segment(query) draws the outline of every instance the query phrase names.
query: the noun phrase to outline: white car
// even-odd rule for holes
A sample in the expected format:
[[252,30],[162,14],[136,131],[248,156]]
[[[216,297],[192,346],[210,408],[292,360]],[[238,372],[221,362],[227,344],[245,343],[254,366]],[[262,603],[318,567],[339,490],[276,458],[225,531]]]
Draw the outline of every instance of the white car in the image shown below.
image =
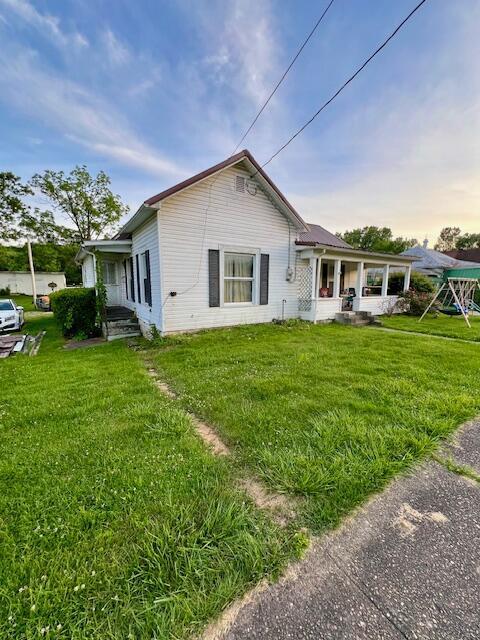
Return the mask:
[[11,299],[0,299],[0,333],[9,330],[20,330],[24,323],[24,311],[23,307],[19,306]]

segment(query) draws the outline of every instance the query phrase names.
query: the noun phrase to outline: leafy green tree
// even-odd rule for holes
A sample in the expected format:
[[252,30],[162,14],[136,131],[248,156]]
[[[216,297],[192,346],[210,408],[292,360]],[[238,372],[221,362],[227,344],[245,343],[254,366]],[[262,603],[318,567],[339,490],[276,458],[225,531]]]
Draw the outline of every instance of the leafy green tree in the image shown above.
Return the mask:
[[455,245],[455,249],[463,249],[480,248],[480,233],[464,233],[466,234],[459,235],[456,240]]
[[0,240],[6,241],[18,239],[21,235],[20,228],[22,222],[29,211],[28,205],[24,203],[24,198],[33,194],[33,192],[30,186],[22,184],[21,179],[11,172],[0,172]]
[[85,166],[77,166],[66,176],[63,171],[46,170],[43,174],[35,174],[29,184],[48,198],[52,205],[56,214],[61,215],[74,225],[76,240],[81,243],[87,240],[92,240],[111,233],[123,215],[128,212],[128,208],[121,201],[119,195],[114,195],[110,189],[110,179],[102,170],[93,178]]
[[457,241],[461,233],[460,227],[444,227],[441,231],[436,243],[434,246],[434,249],[440,251],[446,251],[455,250]]
[[397,254],[417,244],[417,240],[408,238],[398,237],[394,238],[391,229],[387,227],[367,226],[366,227],[353,229],[336,235],[355,248],[370,251]]

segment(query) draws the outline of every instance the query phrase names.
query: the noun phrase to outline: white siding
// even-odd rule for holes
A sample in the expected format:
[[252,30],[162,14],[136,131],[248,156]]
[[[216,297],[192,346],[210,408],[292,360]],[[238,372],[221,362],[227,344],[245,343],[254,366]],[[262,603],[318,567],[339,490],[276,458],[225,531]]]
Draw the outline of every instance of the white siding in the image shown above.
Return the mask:
[[[125,287],[124,278],[122,278],[122,304],[135,310],[143,331],[148,332],[149,328],[152,324],[159,328],[161,327],[161,311],[162,307],[161,294],[160,271],[158,231],[157,218],[155,214],[146,222],[132,233],[132,243],[131,256],[133,257],[135,278],[135,302],[127,301],[125,295]],[[152,305],[151,307],[145,303],[145,297],[143,285],[143,263],[142,254],[148,249],[150,254],[151,288]],[[138,291],[136,261],[136,255],[138,255],[141,273],[141,278],[140,282],[141,290],[141,303],[138,302]]]
[[368,296],[360,298],[357,297],[353,299],[353,311],[367,311],[375,315],[383,315],[388,309],[390,307],[395,304],[398,299],[397,296]]
[[[168,332],[251,323],[268,322],[282,315],[282,299],[286,300],[285,317],[298,317],[297,283],[286,282],[289,242],[289,223],[257,184],[257,195],[236,192],[234,188],[236,174],[249,177],[248,172],[238,166],[226,170],[174,196],[162,203],[158,216],[162,263],[161,268],[162,288],[165,301],[163,331]],[[208,274],[208,249],[220,249],[223,246],[253,248],[270,255],[269,282],[269,304],[263,305],[209,307]],[[292,227],[290,234],[290,252],[292,266],[295,259],[295,242],[296,232]],[[170,297],[168,292],[177,292],[176,297]]]
[[87,254],[82,263],[82,282],[84,287],[95,287],[95,277],[94,260],[92,255]]

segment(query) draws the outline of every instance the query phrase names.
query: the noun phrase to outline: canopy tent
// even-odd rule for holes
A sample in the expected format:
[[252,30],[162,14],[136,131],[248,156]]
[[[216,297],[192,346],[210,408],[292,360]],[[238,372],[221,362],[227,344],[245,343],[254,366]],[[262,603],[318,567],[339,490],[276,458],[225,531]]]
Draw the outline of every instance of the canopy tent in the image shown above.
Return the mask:
[[446,281],[440,287],[420,318],[419,322],[422,320],[433,305],[437,300],[441,300],[442,304],[442,308],[440,311],[449,315],[458,315],[462,314],[467,325],[471,327],[468,317],[469,312],[474,311],[480,311],[480,307],[475,302],[474,298],[476,290],[480,290],[480,283],[478,279],[474,278],[448,277]]

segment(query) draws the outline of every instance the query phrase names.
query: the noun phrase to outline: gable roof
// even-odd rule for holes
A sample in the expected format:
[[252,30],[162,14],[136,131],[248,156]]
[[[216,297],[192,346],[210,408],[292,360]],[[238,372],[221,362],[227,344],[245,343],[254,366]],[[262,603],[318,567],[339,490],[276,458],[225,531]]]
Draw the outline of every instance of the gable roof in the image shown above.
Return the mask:
[[342,248],[353,248],[343,240],[319,225],[308,223],[308,232],[300,232],[299,240],[295,243],[298,245],[314,246],[317,244],[327,245]]
[[443,253],[423,246],[417,245],[406,250],[399,255],[401,255],[417,257],[417,261],[413,263],[414,268],[419,269],[425,269],[429,270],[438,269],[442,270],[444,269],[465,267],[478,266],[478,263],[470,262],[459,260]]
[[134,216],[127,222],[116,236],[121,237],[131,232],[148,218],[157,204],[170,197],[179,193],[184,190],[225,169],[244,161],[251,173],[269,193],[277,206],[294,225],[297,230],[308,231],[308,226],[280,190],[257,162],[248,150],[244,149],[238,153],[211,167],[145,200]]

